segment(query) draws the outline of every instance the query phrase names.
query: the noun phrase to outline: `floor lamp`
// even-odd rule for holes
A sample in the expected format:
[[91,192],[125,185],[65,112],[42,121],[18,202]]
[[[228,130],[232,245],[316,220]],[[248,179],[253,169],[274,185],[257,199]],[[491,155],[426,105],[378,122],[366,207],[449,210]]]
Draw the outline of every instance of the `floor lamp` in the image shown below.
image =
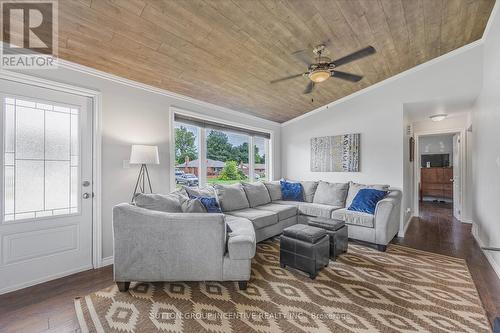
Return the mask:
[[136,183],[131,201],[134,202],[135,198],[138,193],[146,193],[146,184],[149,188],[149,192],[153,193],[150,179],[149,174],[147,167],[148,164],[154,164],[158,165],[159,163],[158,146],[132,145],[130,159],[129,164],[139,164],[141,165],[138,177]]

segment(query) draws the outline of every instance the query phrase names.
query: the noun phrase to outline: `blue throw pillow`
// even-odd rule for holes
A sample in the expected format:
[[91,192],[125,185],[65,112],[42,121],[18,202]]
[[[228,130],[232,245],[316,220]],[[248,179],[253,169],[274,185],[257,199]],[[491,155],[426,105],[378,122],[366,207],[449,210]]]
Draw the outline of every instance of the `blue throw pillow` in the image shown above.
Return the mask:
[[358,192],[352,202],[348,210],[361,212],[368,213],[374,215],[377,203],[381,200],[386,196],[388,192],[374,189],[362,189],[358,191]]
[[303,201],[302,189],[302,185],[299,183],[290,182],[282,180],[280,180],[281,193],[282,195],[282,200],[295,201]]
[[208,213],[222,213],[221,209],[215,197],[207,197],[190,195],[189,198],[199,200],[206,209]]

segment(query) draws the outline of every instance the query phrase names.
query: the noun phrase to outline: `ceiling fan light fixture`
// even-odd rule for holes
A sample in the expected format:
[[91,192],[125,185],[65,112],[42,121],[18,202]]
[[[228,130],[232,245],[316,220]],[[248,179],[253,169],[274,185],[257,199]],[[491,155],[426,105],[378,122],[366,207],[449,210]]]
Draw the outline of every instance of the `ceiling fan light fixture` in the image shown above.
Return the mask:
[[318,83],[326,81],[330,76],[330,71],[326,70],[316,70],[309,74],[309,76],[310,80],[316,83]]
[[430,116],[430,119],[435,122],[441,121],[445,119],[447,116],[447,114],[438,114]]

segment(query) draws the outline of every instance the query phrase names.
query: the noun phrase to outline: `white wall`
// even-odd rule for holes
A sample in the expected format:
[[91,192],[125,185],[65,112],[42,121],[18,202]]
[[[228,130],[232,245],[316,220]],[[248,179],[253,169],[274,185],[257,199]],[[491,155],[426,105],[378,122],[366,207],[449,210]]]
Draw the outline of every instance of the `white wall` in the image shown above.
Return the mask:
[[422,121],[413,122],[413,129],[415,133],[420,134],[431,133],[435,133],[444,131],[461,129],[466,128],[470,118],[470,109],[469,111],[451,114],[445,119],[441,121],[437,122],[433,121],[429,119]]
[[413,175],[416,157],[417,147],[414,147],[414,160],[410,162],[410,138],[413,137],[413,128],[407,113],[403,111],[403,131],[404,129],[403,138],[403,188],[402,205],[401,203],[402,211],[402,227],[401,225],[399,236],[404,236],[406,226],[407,226],[413,215],[413,207],[411,194],[414,190],[414,179]]
[[[483,89],[477,101],[476,108],[473,114],[472,130],[473,160],[473,215],[474,231],[479,240],[483,245],[500,247],[500,125],[500,32],[500,16],[497,2],[494,9],[493,16],[489,23],[484,43],[484,66]],[[500,277],[500,252],[489,252],[488,256]]]
[[24,73],[47,79],[97,90],[102,93],[102,249],[103,259],[113,255],[112,246],[112,207],[118,203],[130,201],[138,170],[138,166],[132,166],[128,169],[123,169],[123,160],[128,160],[130,155],[130,145],[137,143],[159,145],[160,165],[150,167],[153,189],[156,193],[166,193],[170,190],[169,178],[170,152],[171,146],[169,129],[170,125],[169,108],[173,106],[224,120],[228,120],[272,131],[274,140],[273,149],[273,177],[280,177],[280,129],[279,124],[244,115],[237,112],[216,107],[206,106],[201,106],[203,103],[168,96],[148,91],[112,80],[73,69],[63,67],[58,69],[33,71]]
[[[394,187],[404,189],[406,193],[412,178],[405,172],[406,164],[404,159],[407,143],[402,140],[404,133],[403,103],[437,99],[451,99],[475,93],[479,94],[482,79],[481,68],[482,50],[480,44],[473,44],[455,51],[340,100],[315,110],[284,124],[282,128],[282,175],[294,179],[321,179],[334,182],[345,182],[350,180],[363,183],[387,183]],[[334,135],[346,133],[361,133],[361,144],[360,173],[323,173],[310,171],[310,138],[319,136]],[[404,210],[411,200],[404,198]],[[327,89],[320,86],[317,89]],[[405,228],[403,222],[401,229]]]

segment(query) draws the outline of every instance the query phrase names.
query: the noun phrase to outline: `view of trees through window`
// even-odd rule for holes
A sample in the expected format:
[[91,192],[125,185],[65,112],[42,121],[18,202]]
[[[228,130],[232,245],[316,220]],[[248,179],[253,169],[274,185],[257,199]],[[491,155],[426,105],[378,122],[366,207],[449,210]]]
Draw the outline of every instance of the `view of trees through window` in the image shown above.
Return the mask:
[[[253,172],[253,181],[266,180],[266,151],[267,139],[258,137],[252,138],[248,135],[226,131],[215,130],[206,128],[203,143],[198,140],[199,129],[194,126],[176,122],[175,127],[175,176],[177,185],[198,186],[200,181],[200,175],[199,171],[200,165],[199,157],[200,153],[199,144],[205,145],[205,158],[206,174],[202,178],[209,184],[219,183],[230,184],[242,181],[252,181],[250,177]],[[254,156],[252,166],[249,160],[249,146],[252,139],[254,143]]]

